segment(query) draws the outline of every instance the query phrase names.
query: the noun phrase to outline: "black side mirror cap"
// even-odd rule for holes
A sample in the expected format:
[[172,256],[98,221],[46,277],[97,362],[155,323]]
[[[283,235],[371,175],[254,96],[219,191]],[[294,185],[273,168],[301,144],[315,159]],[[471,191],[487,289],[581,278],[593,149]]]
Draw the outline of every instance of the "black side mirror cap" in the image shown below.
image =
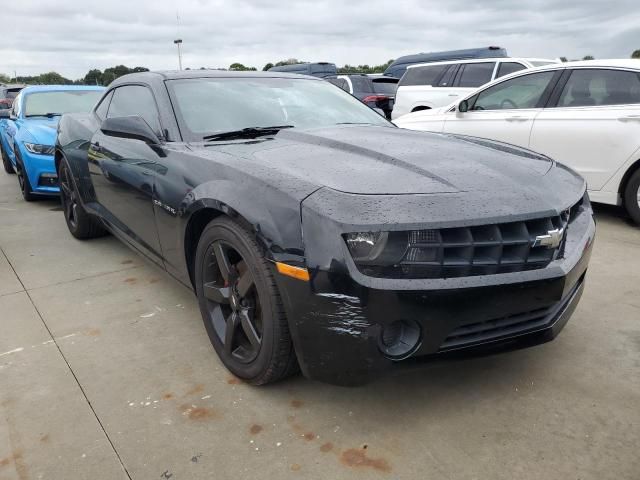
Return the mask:
[[469,107],[468,101],[467,100],[463,100],[459,103],[458,107],[458,111],[462,113],[464,113],[468,111]]
[[160,140],[158,136],[143,118],[139,116],[127,116],[125,117],[114,117],[105,119],[102,123],[100,129],[105,135],[122,138],[140,140],[152,145],[156,145],[160,144]]

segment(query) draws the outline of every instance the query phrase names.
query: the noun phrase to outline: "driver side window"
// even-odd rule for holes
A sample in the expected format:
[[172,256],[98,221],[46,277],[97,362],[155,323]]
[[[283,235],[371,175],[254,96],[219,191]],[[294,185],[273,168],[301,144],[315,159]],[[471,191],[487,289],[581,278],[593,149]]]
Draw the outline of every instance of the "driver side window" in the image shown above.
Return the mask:
[[143,118],[156,134],[160,135],[162,131],[159,118],[159,115],[154,98],[150,90],[146,87],[138,85],[127,85],[116,88],[112,96],[107,115],[108,118],[118,117],[133,116],[137,115]]
[[20,114],[20,107],[22,99],[22,95],[18,93],[18,95],[14,100],[12,106],[11,112],[11,116],[14,117],[18,118]]
[[500,83],[484,90],[475,97],[475,101],[471,102],[472,106],[469,110],[491,110],[518,109],[541,108],[540,102],[545,91],[556,71],[547,71],[517,77]]

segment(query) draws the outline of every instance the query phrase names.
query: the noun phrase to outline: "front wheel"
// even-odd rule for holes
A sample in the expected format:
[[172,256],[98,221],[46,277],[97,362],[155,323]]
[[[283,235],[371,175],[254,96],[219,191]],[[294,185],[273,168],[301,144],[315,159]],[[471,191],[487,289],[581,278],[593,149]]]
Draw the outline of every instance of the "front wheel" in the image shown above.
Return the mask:
[[274,382],[296,371],[297,362],[282,303],[270,266],[250,232],[225,216],[211,221],[201,235],[197,249],[195,263],[195,275],[196,291],[205,327],[213,347],[226,367],[235,375],[254,385],[261,385]]
[[637,224],[640,224],[640,168],[631,177],[627,183],[624,193],[624,204],[628,213]]
[[66,223],[71,234],[78,239],[89,239],[99,237],[105,235],[106,231],[98,219],[86,212],[80,201],[78,192],[69,167],[65,159],[63,159],[60,164],[58,175],[60,188],[60,197]]
[[28,175],[20,158],[19,159],[17,148],[14,147],[14,151],[16,156],[16,171],[21,192],[24,200],[30,202],[36,200],[36,195],[32,193],[32,187],[29,180]]
[[15,171],[13,167],[0,141],[0,154],[5,172],[9,174],[13,174],[16,172]]

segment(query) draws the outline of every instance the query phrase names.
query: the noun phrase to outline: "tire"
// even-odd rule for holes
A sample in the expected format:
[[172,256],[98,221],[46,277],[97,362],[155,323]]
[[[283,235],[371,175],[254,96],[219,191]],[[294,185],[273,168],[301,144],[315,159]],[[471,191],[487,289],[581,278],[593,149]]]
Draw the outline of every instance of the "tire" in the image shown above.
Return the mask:
[[624,204],[628,213],[635,223],[640,225],[640,169],[633,174],[628,181],[624,191]]
[[204,230],[198,242],[194,267],[197,298],[207,333],[212,344],[226,368],[238,377],[253,385],[263,385],[280,380],[296,372],[298,365],[282,302],[270,265],[250,232],[227,217],[220,217],[210,222]]
[[79,199],[79,194],[67,162],[63,159],[60,164],[58,173],[60,188],[60,199],[66,223],[70,233],[76,238],[83,240],[104,236],[107,233],[99,220],[95,217],[86,212]]
[[32,187],[29,180],[28,176],[24,168],[24,166],[19,156],[17,148],[14,147],[14,151],[16,156],[16,171],[18,178],[19,184],[24,201],[30,202],[35,201],[38,197],[32,193]]
[[2,157],[2,161],[4,169],[7,174],[15,174],[15,171],[12,164],[8,157],[8,156],[5,152],[4,147],[3,149],[2,145],[0,141],[0,156]]

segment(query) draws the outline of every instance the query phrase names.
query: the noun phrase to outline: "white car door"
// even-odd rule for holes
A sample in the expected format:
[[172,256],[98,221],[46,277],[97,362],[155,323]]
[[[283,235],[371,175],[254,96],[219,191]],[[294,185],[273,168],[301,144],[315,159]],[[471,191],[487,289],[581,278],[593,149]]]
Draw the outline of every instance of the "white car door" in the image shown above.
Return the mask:
[[467,100],[468,109],[465,113],[458,109],[447,114],[443,132],[488,138],[520,146],[525,148],[529,146],[529,138],[534,119],[540,113],[545,102],[555,81],[556,69],[521,75],[490,86],[473,96]]
[[554,108],[546,108],[535,120],[531,136],[530,148],[545,154],[574,169],[586,179],[590,190],[600,190],[606,183],[630,158],[640,147],[640,72],[600,68],[586,68],[572,70]]

